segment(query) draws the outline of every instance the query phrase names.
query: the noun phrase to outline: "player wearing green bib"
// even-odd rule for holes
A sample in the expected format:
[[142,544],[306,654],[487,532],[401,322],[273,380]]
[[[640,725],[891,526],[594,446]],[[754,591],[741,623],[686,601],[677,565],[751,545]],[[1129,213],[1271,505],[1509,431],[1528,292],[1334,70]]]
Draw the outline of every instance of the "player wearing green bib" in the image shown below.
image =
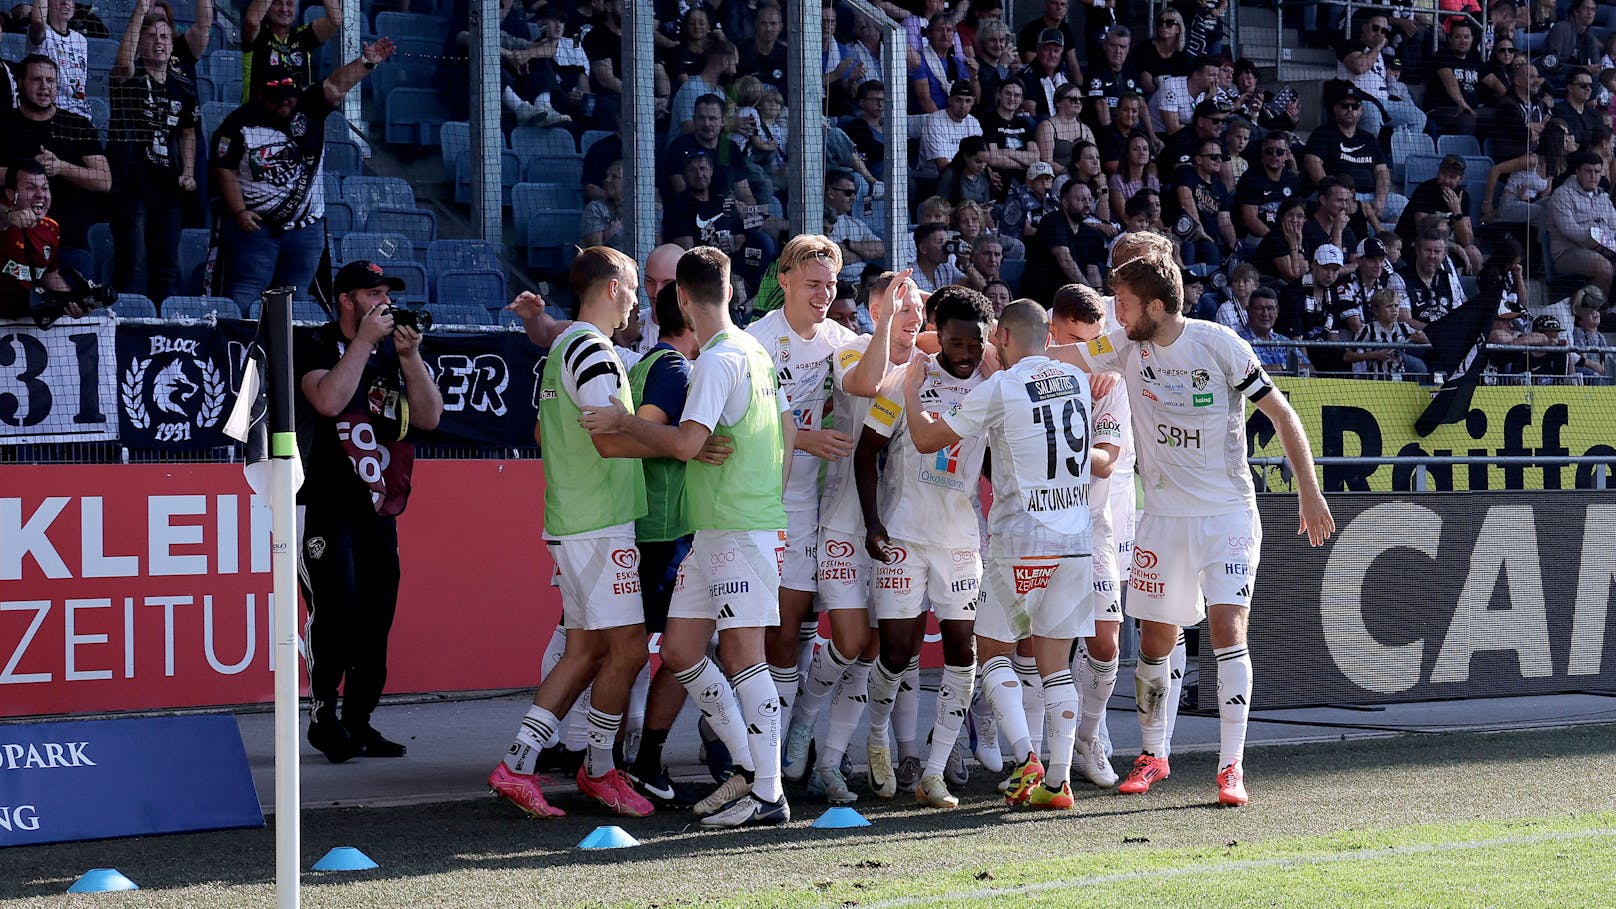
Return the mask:
[[489,776],[490,788],[536,818],[562,815],[545,800],[536,776],[538,757],[564,715],[591,681],[598,681],[588,713],[588,749],[576,779],[581,790],[618,814],[645,817],[654,807],[634,790],[614,762],[613,750],[631,686],[647,658],[634,523],[647,514],[645,479],[639,464],[612,458],[640,456],[644,450],[619,435],[592,435],[578,425],[581,409],[610,403],[632,408],[629,378],[608,337],[625,324],[636,301],[637,277],[634,262],[616,250],[596,246],[581,252],[568,275],[580,298],[579,319],[557,338],[545,363],[540,387],[539,424],[534,433],[543,448],[546,477],[544,534],[559,575],[567,642],[560,660],[543,679],[504,759]]
[[[764,658],[764,630],[779,624],[778,593],[786,523],[782,498],[796,427],[780,416],[791,408],[779,390],[772,361],[763,346],[736,328],[727,314],[731,292],[728,257],[714,248],[698,247],[685,254],[676,269],[680,306],[703,346],[693,366],[690,390],[679,426],[660,425],[634,417],[619,402],[585,410],[581,423],[593,432],[624,435],[659,454],[686,461],[685,516],[695,534],[692,554],[681,564],[662,644],[662,656],[734,757],[739,770],[695,809],[706,826],[784,823],[790,815],[781,783],[781,703]],[[692,461],[714,433],[730,438],[734,453],[719,465]],[[727,676],[706,657],[706,648],[716,627]]]

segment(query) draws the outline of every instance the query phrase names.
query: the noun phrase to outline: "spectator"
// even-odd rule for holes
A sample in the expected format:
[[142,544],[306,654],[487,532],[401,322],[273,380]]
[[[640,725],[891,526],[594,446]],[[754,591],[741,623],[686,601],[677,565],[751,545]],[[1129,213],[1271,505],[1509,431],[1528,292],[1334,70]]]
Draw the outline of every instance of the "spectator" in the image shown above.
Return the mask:
[[1399,273],[1405,284],[1411,312],[1410,325],[1420,330],[1463,305],[1465,295],[1457,276],[1447,262],[1447,239],[1440,230],[1426,229],[1419,234],[1414,244],[1414,259],[1412,264],[1405,264]]
[[17,110],[0,116],[0,163],[28,159],[38,160],[50,178],[52,201],[60,231],[62,265],[85,274],[94,274],[94,261],[89,249],[87,234],[89,226],[105,218],[95,194],[107,193],[111,186],[111,171],[96,129],[83,117],[58,108],[57,66],[50,58],[32,53],[20,62],[21,84]]
[[954,25],[948,13],[938,13],[930,18],[926,31],[926,40],[919,50],[919,62],[909,69],[911,114],[932,114],[950,105],[951,86],[963,82],[970,86],[972,98],[979,97],[975,84],[974,62],[957,50]]
[[[621,112],[623,87],[621,54],[622,50],[622,12],[624,0],[602,0],[601,14],[583,38],[582,47],[589,61],[590,89],[597,99],[596,112],[596,127],[616,132]],[[667,75],[661,72],[657,94],[663,96]]]
[[1035,134],[1038,151],[1043,162],[1050,165],[1054,174],[1063,175],[1067,172],[1073,147],[1080,142],[1094,142],[1094,136],[1088,125],[1081,121],[1082,93],[1078,86],[1062,86],[1055,94],[1055,114],[1043,120],[1038,125]]
[[[1075,29],[1068,20],[1068,0],[1044,0],[1042,15],[1024,25],[1018,34],[1017,44],[1022,50],[1022,63],[1031,65],[1041,55],[1046,45],[1058,47],[1057,62],[1062,68],[1067,81],[1082,82],[1078,56],[1080,41]],[[1102,9],[1085,10],[1086,16],[1103,17],[1111,14],[1106,6],[1097,4]],[[1045,110],[1039,116],[1048,116]]]
[[1102,64],[1091,67],[1088,80],[1088,96],[1092,101],[1091,113],[1098,129],[1110,126],[1114,119],[1114,112],[1122,98],[1129,93],[1140,94],[1143,90],[1138,71],[1128,59],[1132,42],[1131,33],[1126,26],[1118,25],[1109,29],[1102,44]]
[[747,179],[743,152],[723,134],[724,112],[724,99],[716,94],[706,94],[695,102],[692,132],[679,137],[668,144],[659,163],[664,165],[669,187],[675,195],[684,189],[682,171],[691,151],[698,148],[709,151],[712,170],[712,192],[719,197],[732,195],[749,206],[758,202]]
[[182,222],[181,197],[196,190],[195,170],[199,104],[194,81],[173,60],[174,39],[169,21],[159,14],[148,13],[149,0],[139,0],[125,31],[111,75],[112,111],[109,159],[118,191],[114,197],[115,215],[111,220],[115,250],[112,285],[124,293],[143,293],[158,302],[177,292],[179,239]]
[[984,295],[988,298],[996,318],[1015,298],[1014,290],[1002,280],[988,282],[983,291]]
[[604,186],[607,169],[611,163],[623,161],[623,144],[620,134],[613,133],[595,141],[583,155],[581,184],[585,201],[604,200],[606,196]]
[[1480,127],[1492,141],[1494,161],[1505,161],[1528,154],[1538,143],[1548,112],[1536,100],[1543,83],[1536,66],[1529,62],[1522,61],[1513,66],[1508,92],[1501,100],[1487,108],[1480,119]]
[[1361,9],[1354,15],[1355,23],[1352,36],[1337,43],[1337,79],[1347,81],[1356,87],[1358,100],[1366,101],[1362,111],[1362,129],[1376,141],[1383,125],[1420,132],[1425,130],[1427,119],[1425,113],[1407,95],[1394,93],[1388,71],[1390,30],[1389,18],[1385,12],[1374,9]]
[[1225,36],[1223,18],[1227,12],[1229,0],[1203,0],[1192,7],[1190,20],[1185,29],[1185,52],[1193,56],[1205,55],[1216,56],[1223,54],[1223,40]]
[[856,193],[856,185],[853,175],[846,171],[832,170],[826,173],[824,203],[825,235],[841,247],[843,266],[840,280],[849,281],[856,280],[867,264],[877,262],[886,256],[885,245],[872,229],[851,213]]
[[182,32],[177,28],[168,0],[154,0],[150,11],[160,15],[168,22],[171,32],[175,35],[173,58],[194,82],[196,77],[196,65],[206,52],[210,42],[214,7],[213,0],[197,0],[194,7],[195,21]]
[[1555,378],[1561,378],[1572,374],[1572,364],[1575,358],[1568,351],[1554,349],[1566,347],[1569,342],[1559,321],[1553,315],[1543,314],[1532,320],[1530,333],[1523,336],[1517,336],[1514,343],[1520,344],[1535,343],[1521,338],[1541,338],[1537,345],[1549,349],[1542,353],[1532,352],[1531,372],[1537,379],[1537,384],[1551,384]]
[[[948,222],[955,233],[967,246],[973,247],[978,239],[985,236],[992,236],[1000,242],[1003,259],[1024,259],[1025,251],[1023,244],[1018,240],[1000,237],[988,228],[991,208],[974,202],[965,202],[956,207],[950,217]],[[964,270],[966,261],[963,256],[957,264]]]
[[982,22],[976,33],[974,45],[976,59],[978,66],[978,83],[984,99],[997,99],[999,87],[1007,83],[1018,83],[1023,68],[1008,26],[1002,20],[990,19]]
[[917,223],[922,224],[933,222],[951,223],[953,215],[953,204],[941,197],[933,195],[923,200],[917,208]]
[[1605,302],[1604,294],[1596,287],[1588,286],[1578,291],[1571,299],[1574,322],[1570,345],[1577,347],[1598,348],[1602,350],[1581,352],[1575,370],[1590,384],[1608,384],[1613,363],[1610,354],[1603,352],[1611,347],[1599,330],[1602,310]]
[[[721,98],[737,71],[737,56],[733,45],[720,35],[707,42],[701,70],[689,75],[672,98],[670,109],[668,141],[672,142],[681,136],[694,132],[695,107],[700,99],[715,95]],[[731,122],[730,127],[745,130],[745,124]]]
[[[1423,332],[1413,330],[1399,318],[1400,306],[1396,292],[1389,289],[1383,289],[1372,294],[1367,309],[1371,315],[1371,319],[1354,332],[1352,341],[1363,343],[1425,343],[1426,339]],[[1366,347],[1347,350],[1344,354],[1344,361],[1352,366],[1354,376],[1391,381],[1401,381],[1405,372],[1424,372],[1424,369],[1410,369],[1410,360],[1423,366],[1418,360],[1407,356],[1410,352],[1400,349],[1377,347]]]
[[[1284,199],[1279,205],[1274,224],[1258,243],[1251,255],[1251,261],[1259,273],[1279,283],[1297,282],[1306,274],[1312,250],[1324,245],[1335,245],[1329,235],[1309,248],[1306,238],[1311,219],[1307,216],[1305,201],[1295,196]],[[1326,210],[1322,196],[1319,211]]]
[[1024,279],[1023,294],[1048,306],[1056,290],[1068,283],[1082,283],[1097,288],[1102,287],[1101,272],[1107,261],[1107,237],[1097,229],[1098,219],[1093,216],[1094,197],[1089,185],[1080,181],[1069,181],[1061,191],[1061,211],[1043,219],[1033,239],[1028,241],[1028,267]]
[[929,293],[946,286],[963,283],[964,275],[950,260],[952,256],[945,247],[948,231],[946,222],[927,222],[920,225],[914,234],[917,258],[906,267],[913,270],[913,279],[921,291]]
[[1025,182],[1012,188],[1002,209],[999,223],[1002,235],[1024,241],[1036,233],[1039,224],[1044,217],[1058,208],[1059,204],[1058,198],[1052,191],[1054,176],[1051,166],[1044,162],[1036,162],[1028,167]]
[[969,243],[969,253],[964,270],[964,285],[976,290],[985,290],[988,284],[998,281],[1003,281],[1000,271],[1004,257],[1003,245],[997,236],[990,234],[981,234]]
[[1608,115],[1595,104],[1593,99],[1596,88],[1595,76],[1582,72],[1574,72],[1566,81],[1566,97],[1553,107],[1553,117],[1564,122],[1579,146],[1586,146],[1594,130],[1608,122]]
[[1294,89],[1290,89],[1282,98],[1259,87],[1259,76],[1256,64],[1246,57],[1235,62],[1233,81],[1234,97],[1233,105],[1240,114],[1255,123],[1261,131],[1276,130],[1288,132],[1295,129],[1300,112],[1300,100]]
[[1181,168],[1194,166],[1193,157],[1204,141],[1221,141],[1229,113],[1228,109],[1221,106],[1216,101],[1206,100],[1194,106],[1188,129],[1179,129],[1168,140],[1164,154],[1164,163],[1174,172]]
[[1040,119],[1058,114],[1058,94],[1062,87],[1071,84],[1076,98],[1081,98],[1080,83],[1073,82],[1068,78],[1066,66],[1062,63],[1063,53],[1067,47],[1062,31],[1055,29],[1044,29],[1039,33],[1036,50],[1020,76],[1025,98],[1023,107]]
[[1215,315],[1216,321],[1238,332],[1247,326],[1249,319],[1248,310],[1252,295],[1259,285],[1259,274],[1256,268],[1249,263],[1239,263],[1231,272],[1224,300],[1220,304]]
[[971,0],[966,6],[965,14],[956,24],[956,32],[967,53],[972,53],[977,46],[981,28],[989,22],[997,22],[1003,26],[1004,9],[1002,0]]
[[860,314],[852,286],[846,282],[838,282],[834,299],[826,314],[827,318],[840,324],[855,334],[866,332],[859,319]]
[[1179,169],[1174,186],[1173,205],[1169,205],[1168,218],[1180,225],[1188,218],[1188,226],[1176,226],[1175,230],[1184,235],[1181,252],[1187,264],[1210,264],[1216,266],[1233,250],[1236,240],[1230,212],[1231,194],[1219,175],[1225,160],[1221,144],[1217,140],[1209,139],[1203,141],[1192,157],[1192,164]]
[[1445,220],[1455,243],[1454,249],[1466,263],[1468,273],[1476,274],[1480,272],[1482,256],[1475,240],[1469,215],[1470,197],[1462,185],[1466,166],[1463,157],[1448,154],[1441,160],[1437,176],[1421,183],[1414,191],[1396,227],[1396,232],[1407,242],[1412,241],[1418,230],[1417,226],[1425,216],[1436,214]]
[[1112,219],[1109,203],[1109,188],[1097,147],[1093,142],[1082,141],[1074,144],[1067,179],[1081,181],[1088,184],[1095,199],[1095,214],[1103,221],[1109,223]]
[[[1552,79],[1558,84],[1567,82],[1574,71],[1586,72],[1590,77],[1598,75],[1602,53],[1598,38],[1592,29],[1598,8],[1597,0],[1572,0],[1568,18],[1557,22],[1545,38],[1541,57]],[[1548,65],[1551,58],[1557,65]]]
[[[1489,172],[1488,183],[1483,199],[1482,221],[1512,224],[1534,223],[1542,215],[1543,201],[1547,199],[1556,180],[1565,171],[1568,153],[1577,145],[1567,128],[1559,120],[1551,120],[1543,129],[1535,154],[1496,163]],[[1498,178],[1508,175],[1496,208],[1493,204]]]
[[863,82],[858,88],[856,98],[858,110],[854,118],[843,128],[872,173],[881,173],[884,166],[886,143],[883,121],[886,98],[885,84],[873,79]]
[[[1478,83],[1478,98],[1485,104],[1491,104],[1502,98],[1508,93],[1512,77],[1511,71],[1516,63],[1518,51],[1515,39],[1506,34],[1495,39],[1487,53],[1487,58],[1483,65]],[[1513,14],[1513,0],[1500,0],[1494,6],[1501,8],[1507,5]]]
[[1155,29],[1149,42],[1137,44],[1131,51],[1130,59],[1137,71],[1146,96],[1151,96],[1159,92],[1161,80],[1169,77],[1186,75],[1190,68],[1184,49],[1186,41],[1183,17],[1175,8],[1165,6],[1156,16]]
[[[1156,190],[1145,188],[1136,193],[1128,202],[1124,212],[1125,218],[1124,227],[1126,234],[1147,231],[1167,236],[1162,217],[1161,194]],[[1177,244],[1173,244],[1174,256],[1178,256]]]
[[658,56],[671,85],[677,90],[690,77],[705,68],[711,41],[724,36],[714,32],[710,13],[706,7],[692,4],[681,17],[677,44],[670,48],[663,49]]
[[[822,40],[822,78],[826,95],[827,112],[841,112],[849,109],[851,99],[857,87],[864,79],[879,72],[879,62],[871,59],[861,44],[844,45],[837,41],[835,9],[827,9],[821,18]],[[771,84],[778,92],[781,88]]]
[[1111,124],[1101,128],[1096,138],[1096,143],[1100,149],[1103,167],[1109,174],[1118,170],[1127,153],[1128,144],[1136,133],[1146,136],[1152,157],[1163,151],[1164,143],[1152,133],[1149,120],[1145,115],[1145,101],[1139,94],[1127,93],[1118,101]]
[[[1317,203],[1312,215],[1304,224],[1303,251],[1309,260],[1314,249],[1327,241],[1347,251],[1356,248],[1360,236],[1352,224],[1352,216],[1358,205],[1351,181],[1341,176],[1333,175],[1318,184]],[[1381,232],[1378,237],[1395,236],[1392,232]]]
[[1247,154],[1252,135],[1253,128],[1249,121],[1238,117],[1232,117],[1225,127],[1222,143],[1226,157],[1226,161],[1221,175],[1226,185],[1232,193],[1250,166]]
[[[4,256],[4,267],[0,269],[0,319],[27,319],[33,315],[29,296],[36,282],[48,290],[67,291],[70,287],[60,273],[60,228],[50,216],[51,190],[44,167],[36,161],[23,159],[6,171],[4,182],[6,213],[0,233],[0,256]],[[69,303],[65,314],[75,318],[84,314],[77,303]]]
[[1568,158],[1573,177],[1565,180],[1549,198],[1549,219],[1550,251],[1556,273],[1583,276],[1609,296],[1612,274],[1613,253],[1609,245],[1616,242],[1616,209],[1608,193],[1599,187],[1605,169],[1602,161],[1593,152],[1579,151]]
[[789,124],[784,112],[784,101],[779,91],[772,86],[760,84],[761,92],[756,108],[748,118],[739,122],[741,128],[735,138],[746,142],[748,184],[754,187],[754,196],[766,201],[781,193],[786,183],[789,140]]
[[961,141],[967,136],[981,136],[983,131],[979,122],[970,112],[974,104],[975,94],[970,82],[961,80],[954,83],[949,94],[947,106],[925,116],[921,132],[921,144],[922,172],[929,163],[939,175],[958,153]]
[[1389,254],[1383,239],[1397,235],[1385,234],[1380,237],[1366,238],[1358,243],[1355,252],[1356,265],[1349,270],[1345,270],[1333,289],[1334,297],[1333,307],[1347,331],[1356,332],[1370,317],[1370,299],[1377,292],[1388,289],[1398,298],[1400,318],[1407,320],[1411,313],[1406,287],[1402,278],[1391,265]]
[[662,231],[663,240],[687,249],[697,246],[713,246],[729,254],[749,287],[757,287],[764,272],[773,261],[776,251],[775,243],[763,230],[748,227],[735,200],[718,192],[714,152],[696,145],[685,149],[681,184],[685,187],[664,208]]
[[1290,146],[1291,138],[1287,132],[1275,130],[1262,137],[1259,166],[1249,168],[1237,181],[1232,199],[1237,237],[1252,238],[1252,247],[1275,228],[1280,204],[1286,199],[1300,196],[1300,178],[1294,169]]
[[874,200],[885,197],[886,188],[880,177],[871,171],[845,131],[834,125],[834,121],[828,118],[824,122],[824,164],[827,170],[835,169],[851,171],[856,175],[856,182],[861,181],[865,206],[864,215],[872,218],[874,213]]
[[[1285,335],[1273,330],[1280,310],[1276,292],[1272,288],[1259,285],[1252,293],[1248,309],[1248,324],[1237,332],[1251,345],[1259,360],[1270,373],[1291,373],[1312,369],[1303,349],[1284,346],[1275,346],[1270,342],[1285,342],[1289,340]],[[1292,370],[1293,350],[1297,369]]]
[[1152,157],[1148,137],[1141,132],[1136,132],[1127,144],[1127,157],[1118,171],[1110,176],[1108,187],[1110,210],[1113,217],[1125,210],[1127,203],[1135,193],[1147,188],[1159,191],[1161,187],[1156,164]]
[[1476,112],[1480,104],[1480,80],[1485,66],[1477,46],[1479,29],[1471,22],[1461,20],[1448,31],[1445,45],[1432,62],[1432,70],[1426,89],[1427,104],[1432,107],[1429,126],[1435,135],[1452,133],[1475,134]]
[[1350,178],[1357,201],[1365,203],[1360,211],[1373,232],[1379,232],[1383,220],[1395,221],[1407,203],[1406,198],[1390,191],[1391,175],[1386,156],[1373,132],[1362,127],[1359,123],[1367,102],[1361,90],[1350,83],[1335,81],[1325,84],[1325,99],[1333,114],[1333,121],[1313,131],[1309,139],[1304,157],[1304,167],[1309,180],[1315,185],[1321,185],[1327,174]]
[[583,247],[606,246],[626,252],[625,246],[628,238],[624,232],[622,215],[623,179],[623,166],[620,159],[608,165],[604,182],[605,198],[587,202],[582,215],[579,228]]
[[[565,35],[565,13],[557,4],[547,4],[534,15],[537,37],[530,41],[502,32],[500,55],[506,69],[506,83],[502,89],[502,105],[520,124],[550,127],[572,122],[572,113],[584,116],[587,110],[587,57],[575,40]],[[558,102],[571,113],[560,113],[555,106]]]
[[211,138],[213,175],[223,216],[219,232],[219,269],[214,277],[243,311],[268,287],[308,287],[325,248],[324,195],[321,164],[327,115],[338,109],[344,96],[396,50],[391,40],[384,36],[361,50],[359,57],[336,70],[322,82],[299,90],[294,71],[265,64],[254,67],[260,81],[254,87],[254,101],[228,114]]
[[54,106],[88,120],[92,115],[87,89],[88,75],[88,47],[85,34],[70,29],[69,22],[75,10],[74,0],[36,0],[32,3],[26,54],[44,56],[54,63],[57,70],[56,84],[58,95]]
[[977,115],[989,150],[991,165],[1001,188],[1008,189],[1025,171],[1027,167],[1042,159],[1036,140],[1036,127],[1032,118],[1021,111],[1023,91],[1019,83],[1012,81],[999,85],[994,109]]
[[1217,61],[1207,58],[1197,58],[1190,62],[1184,76],[1169,76],[1162,78],[1160,90],[1150,97],[1148,107],[1151,117],[1152,128],[1160,135],[1170,136],[1189,123],[1198,105],[1211,99],[1211,92],[1215,88],[1218,69]]
[[[1336,314],[1332,309],[1332,289],[1339,278],[1346,254],[1337,247],[1326,243],[1315,251],[1308,273],[1299,281],[1290,282],[1279,291],[1280,315],[1278,326],[1290,337],[1297,340],[1332,340],[1336,325]],[[1342,371],[1340,351],[1321,349],[1309,349],[1309,357],[1318,368],[1331,371]]]
[[252,104],[252,88],[264,80],[254,67],[267,68],[279,74],[289,74],[295,88],[302,90],[315,83],[315,50],[340,32],[343,21],[343,4],[334,0],[325,6],[326,15],[303,25],[297,24],[298,0],[251,0],[242,18],[241,35],[243,73],[243,106]]

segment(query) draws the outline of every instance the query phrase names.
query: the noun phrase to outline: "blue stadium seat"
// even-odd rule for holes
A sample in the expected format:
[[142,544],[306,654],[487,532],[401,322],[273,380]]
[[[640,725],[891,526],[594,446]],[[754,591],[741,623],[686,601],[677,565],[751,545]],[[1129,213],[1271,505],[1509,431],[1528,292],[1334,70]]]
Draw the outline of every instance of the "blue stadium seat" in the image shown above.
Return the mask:
[[86,276],[102,284],[110,284],[114,251],[114,243],[110,225],[106,223],[99,223],[89,226],[87,233],[87,240],[94,262],[93,273]]
[[197,294],[202,292],[203,273],[211,240],[210,231],[202,228],[189,228],[181,231],[178,253],[179,276],[176,287],[184,294]]
[[371,211],[365,219],[365,231],[373,233],[395,233],[405,235],[415,247],[415,260],[425,262],[428,245],[437,238],[438,225],[435,215],[429,210],[413,208],[401,208],[382,206]]
[[88,97],[110,98],[110,67],[104,67],[90,66],[87,73],[86,90]]
[[1479,222],[1485,196],[1488,177],[1494,165],[1492,158],[1480,155],[1464,155],[1466,168],[1463,186],[1468,192],[1470,197],[1470,207],[1468,214],[1474,222]]
[[326,17],[326,11],[323,5],[320,6],[312,6],[305,9],[302,15],[302,24],[310,24],[317,19]]
[[522,182],[512,188],[512,204],[513,210],[529,211],[551,209],[583,209],[584,203],[581,186],[577,184],[566,184],[547,182]]
[[344,201],[328,199],[325,203],[325,213],[327,231],[333,236],[338,238],[356,229],[355,218],[352,207]]
[[224,118],[240,106],[238,102],[226,100],[206,101],[200,105],[200,116],[202,123],[203,133],[211,139],[213,133],[218,129]]
[[505,306],[509,301],[503,271],[480,269],[453,269],[438,276],[435,287],[435,299],[438,304],[449,303],[470,303],[492,310]]
[[411,12],[384,11],[376,14],[374,22],[374,34],[388,36],[396,41],[402,38],[422,38],[437,41],[441,46],[443,39],[443,24],[437,17]]
[[183,296],[177,295],[169,297],[161,304],[161,316],[166,319],[184,318],[195,319],[203,319],[213,316],[224,318],[240,318],[244,315],[232,299],[224,297]]
[[396,302],[412,308],[418,308],[427,304],[429,300],[431,289],[425,266],[414,261],[404,261],[394,260],[383,263],[384,271],[390,276],[399,278],[404,281],[404,290],[391,294],[391,298]]
[[398,234],[381,234],[366,232],[352,232],[341,238],[339,259],[343,264],[359,259],[371,260],[387,268],[395,261],[414,261],[414,249],[408,238]]
[[206,103],[212,101],[219,100],[218,95],[219,90],[215,82],[209,77],[199,73],[196,80],[197,92],[199,103]]
[[[198,75],[204,75],[218,85],[233,80],[239,85],[243,77],[242,55],[240,51],[232,50],[219,50],[208,52],[197,65]],[[239,95],[234,99],[222,98],[218,100],[239,100]]]
[[402,87],[393,89],[387,98],[384,127],[384,140],[387,144],[426,147],[435,146],[440,128],[447,119],[447,111],[435,88],[411,88]]
[[402,52],[409,39],[399,42],[401,54],[390,60],[387,65],[379,67],[362,84],[368,92],[369,103],[366,108],[366,119],[373,124],[385,124],[394,99],[398,98],[398,90],[407,88],[431,91],[435,98],[439,66],[436,58],[441,49],[441,41],[425,52],[426,56],[410,56]]
[[1403,183],[1403,195],[1408,195],[1420,184],[1436,176],[1441,160],[1440,156],[1417,154],[1409,157],[1405,162],[1405,169]]
[[348,140],[337,141],[328,138],[324,146],[322,162],[326,172],[344,176],[359,175],[362,169],[363,155],[358,145]]
[[6,32],[0,39],[0,51],[6,60],[19,60],[27,54],[27,42],[26,35],[22,32]]
[[144,295],[120,293],[113,307],[114,314],[121,318],[157,318],[158,314],[155,304]]
[[453,325],[496,325],[493,313],[481,306],[469,303],[436,304],[431,309],[434,319],[434,324]]
[[1017,260],[1003,260],[1000,265],[1000,278],[1009,285],[1013,294],[1019,293],[1022,279],[1028,262],[1024,259]]
[[582,156],[537,155],[539,156],[522,157],[523,165],[522,176],[525,181],[582,184]]
[[614,132],[602,130],[588,130],[582,136],[580,142],[580,153],[586,155],[594,144],[603,139],[616,135]]
[[414,208],[416,204],[413,191],[406,180],[396,177],[377,177],[355,176],[342,179],[342,198],[350,203],[359,222],[363,224],[371,210],[385,206],[397,208]]
[[470,124],[466,121],[447,121],[440,126],[439,140],[441,159],[443,166],[443,182],[453,184],[455,177],[455,167],[460,154],[469,153],[471,146]]
[[1480,143],[1475,136],[1466,134],[1448,134],[1438,137],[1436,144],[1436,154],[1441,157],[1450,154],[1464,156],[1478,156],[1482,154]]
[[575,209],[562,211],[542,211],[533,213],[517,223],[525,226],[523,246],[527,252],[527,263],[530,268],[542,274],[555,275],[562,273],[570,264],[576,253],[582,211]]
[[115,65],[120,40],[112,38],[86,38],[88,67],[92,68],[109,69]]
[[292,306],[293,321],[316,322],[328,322],[330,317],[319,304],[311,300],[294,300]]
[[435,283],[436,279],[451,270],[480,269],[502,271],[503,267],[498,249],[492,245],[479,240],[454,239],[433,241],[428,247],[426,261],[429,276]]
[[1390,163],[1390,167],[1394,184],[1400,185],[1404,175],[1405,161],[1412,155],[1431,155],[1437,153],[1431,137],[1424,133],[1417,133],[1406,130],[1397,130],[1392,133]]
[[[521,161],[513,152],[506,150],[501,151],[502,205],[510,205],[514,187],[520,182],[522,169]],[[461,152],[456,165],[455,188],[455,201],[460,204],[469,204],[471,200],[471,182],[470,151]]]
[[546,155],[569,157],[579,156],[572,134],[563,129],[528,126],[518,126],[511,132],[509,146],[520,157],[524,159],[535,156]]

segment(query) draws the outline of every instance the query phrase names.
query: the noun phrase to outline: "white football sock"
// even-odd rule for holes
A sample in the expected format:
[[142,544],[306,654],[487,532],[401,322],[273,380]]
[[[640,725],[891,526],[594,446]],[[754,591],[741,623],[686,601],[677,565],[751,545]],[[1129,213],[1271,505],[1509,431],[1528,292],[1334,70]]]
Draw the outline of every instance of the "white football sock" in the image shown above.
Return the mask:
[[1033,750],[1027,724],[1020,683],[1008,657],[998,656],[987,661],[983,666],[983,685],[998,720],[1001,739],[1009,745],[1013,753],[1011,763],[1020,765]]
[[869,679],[875,661],[858,659],[849,666],[832,695],[828,727],[818,752],[817,767],[838,766],[850,743],[867,704]]
[[551,711],[536,705],[531,705],[520,723],[513,743],[503,759],[504,764],[516,774],[533,774],[539,753],[554,734],[558,721]]
[[1217,660],[1217,676],[1220,730],[1219,769],[1241,761],[1246,737],[1253,684],[1253,669],[1247,645],[1238,645],[1214,650]]
[[[1032,751],[1041,753],[1043,749],[1045,710],[1042,680],[1037,668],[1036,660],[1032,657],[1024,657],[1018,654],[1011,659],[1014,671],[1021,685],[1021,692],[1029,739]],[[1017,761],[1026,759],[1024,753]]]
[[937,718],[932,732],[924,775],[942,774],[961,730],[975,684],[975,666],[945,666],[940,683],[937,705]]
[[1044,781],[1052,790],[1069,781],[1079,713],[1078,695],[1070,671],[1065,669],[1042,678],[1050,757]]
[[742,670],[735,676],[734,685],[745,723],[747,742],[756,768],[752,791],[759,798],[768,802],[778,802],[783,796],[781,773],[781,709],[778,695],[766,664],[760,663]]
[[1166,702],[1169,696],[1171,670],[1167,658],[1154,659],[1141,653],[1135,665],[1135,693],[1143,740],[1142,752],[1159,757],[1166,757],[1166,746],[1167,734],[1165,722]]
[[740,705],[730,681],[711,660],[703,658],[700,662],[681,672],[676,673],[676,678],[686,690],[691,700],[707,720],[708,727],[728,749],[735,764],[747,770],[754,769]]

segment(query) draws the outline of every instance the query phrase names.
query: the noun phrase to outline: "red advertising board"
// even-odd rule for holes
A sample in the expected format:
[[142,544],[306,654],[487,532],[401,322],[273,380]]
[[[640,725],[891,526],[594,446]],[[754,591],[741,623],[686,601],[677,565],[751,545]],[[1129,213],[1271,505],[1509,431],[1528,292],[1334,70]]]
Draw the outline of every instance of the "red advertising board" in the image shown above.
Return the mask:
[[[0,466],[0,715],[19,716],[261,702],[272,700],[268,508],[253,498],[238,464]],[[420,461],[409,510],[399,520],[403,581],[390,652],[389,693],[526,687],[538,681],[540,653],[560,614],[559,598],[549,582],[551,562],[541,551],[543,473],[540,461]]]

